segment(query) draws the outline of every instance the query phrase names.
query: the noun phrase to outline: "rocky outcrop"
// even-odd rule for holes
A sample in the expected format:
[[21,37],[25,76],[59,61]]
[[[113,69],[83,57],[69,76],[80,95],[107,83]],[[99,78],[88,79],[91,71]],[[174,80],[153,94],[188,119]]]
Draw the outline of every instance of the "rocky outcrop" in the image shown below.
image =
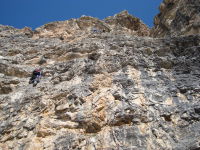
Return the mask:
[[154,37],[164,37],[171,36],[190,35],[199,34],[200,32],[200,1],[198,0],[164,0],[161,4],[159,8],[160,9],[160,13],[154,18],[154,25],[155,25],[152,31],[151,30],[151,35]]
[[65,41],[72,42],[85,38],[94,34],[106,33],[121,34],[133,35],[144,36],[148,36],[150,31],[149,30],[147,26],[139,19],[131,15],[126,11],[124,11],[112,17],[109,17],[104,20],[100,20],[96,18],[88,16],[82,16],[81,18],[77,19],[72,19],[65,21],[53,22],[36,29],[33,36],[35,39],[45,37],[55,37]]
[[104,20],[110,27],[111,25],[112,30],[116,32],[116,31],[120,33],[126,33],[124,34],[131,33],[133,35],[144,36],[148,36],[149,34],[149,30],[147,26],[143,23],[142,23],[140,19],[132,16],[133,15],[128,14],[128,12],[126,11],[122,11],[121,13],[117,14],[114,16],[105,18]]
[[[4,26],[0,26],[0,112],[0,148],[4,150],[11,149],[38,150],[49,149],[47,150],[74,149],[88,150],[99,149],[105,150],[114,149],[125,149],[152,150],[156,149],[195,150],[200,149],[200,94],[200,35],[168,38],[155,38],[144,36],[145,27],[125,12],[123,12],[113,17],[109,17],[103,21],[85,16],[79,19],[45,25],[33,32],[28,28],[20,29]],[[43,76],[40,83],[35,87],[28,83],[32,70],[37,67],[42,68]],[[105,32],[90,31],[92,22]],[[67,33],[66,29],[70,30],[71,36]],[[62,33],[64,38],[59,38]],[[69,28],[63,26],[68,26],[71,21]]]

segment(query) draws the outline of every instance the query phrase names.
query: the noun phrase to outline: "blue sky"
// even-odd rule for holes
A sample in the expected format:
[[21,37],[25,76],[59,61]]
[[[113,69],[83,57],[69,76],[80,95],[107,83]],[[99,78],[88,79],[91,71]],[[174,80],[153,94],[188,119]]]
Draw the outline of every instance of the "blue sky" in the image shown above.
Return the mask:
[[25,26],[31,27],[33,29],[40,26],[50,22],[57,21],[67,20],[73,18],[78,18],[82,15],[87,15],[103,19],[109,16],[111,16],[124,10],[128,10],[129,13],[143,20],[144,23],[151,27],[153,26],[153,18],[158,12],[158,7],[162,0],[0,0],[0,24],[13,26],[17,28],[22,28]]

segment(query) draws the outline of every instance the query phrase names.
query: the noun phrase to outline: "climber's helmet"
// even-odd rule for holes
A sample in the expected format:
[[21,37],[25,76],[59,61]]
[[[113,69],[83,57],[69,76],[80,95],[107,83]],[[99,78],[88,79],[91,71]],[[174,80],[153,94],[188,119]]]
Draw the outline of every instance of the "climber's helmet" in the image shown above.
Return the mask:
[[41,72],[41,69],[38,68],[33,71],[35,72]]

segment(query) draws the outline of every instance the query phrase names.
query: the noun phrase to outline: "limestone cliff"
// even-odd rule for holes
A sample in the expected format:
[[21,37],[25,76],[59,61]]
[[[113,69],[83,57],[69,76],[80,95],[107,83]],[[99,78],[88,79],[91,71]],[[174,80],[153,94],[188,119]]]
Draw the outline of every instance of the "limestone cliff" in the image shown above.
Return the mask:
[[[29,28],[17,29],[7,26],[0,25],[0,125],[0,149],[5,150],[80,150],[172,150],[200,150],[200,49],[200,35],[194,35],[177,37],[155,38],[149,37],[149,29],[138,19],[124,11],[114,16],[101,20],[91,17],[84,16],[80,18],[61,22],[54,22],[43,26],[33,31]],[[43,76],[40,83],[35,87],[28,83],[31,73],[37,67],[42,68]],[[173,28],[174,31],[179,31]]]
[[47,37],[54,37],[59,38],[62,40],[70,42],[76,41],[88,37],[86,36],[92,35],[95,33],[102,33],[121,34],[131,35],[148,36],[150,32],[148,28],[145,24],[141,22],[141,20],[127,13],[129,12],[125,11],[124,11],[120,13],[115,15],[116,16],[109,17],[104,20],[100,20],[96,18],[88,16],[82,16],[81,18],[77,19],[72,19],[65,21],[53,22],[36,29],[33,35],[34,40],[35,39]]
[[177,36],[184,35],[190,35],[199,34],[200,32],[200,1],[198,0],[164,0],[162,4],[160,5],[159,10],[160,8],[160,12],[154,19],[154,25],[155,25],[152,31],[151,30],[151,35],[155,37]]

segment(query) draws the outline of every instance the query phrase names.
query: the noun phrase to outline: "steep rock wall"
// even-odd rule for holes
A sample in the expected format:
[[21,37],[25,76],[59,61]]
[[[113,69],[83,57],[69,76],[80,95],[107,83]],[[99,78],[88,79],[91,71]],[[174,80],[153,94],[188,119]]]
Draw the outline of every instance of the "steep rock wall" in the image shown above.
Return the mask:
[[[146,32],[142,23],[135,34],[137,25],[133,29],[130,23],[136,23],[137,19],[132,19],[119,25],[117,22],[130,17],[125,11],[113,17],[108,17],[105,21],[109,26],[109,32],[91,32],[91,21],[95,20],[96,26],[102,27],[102,21],[86,16],[75,21],[80,21],[78,30],[83,35],[73,34],[74,38],[60,37],[61,32],[71,29],[70,33],[75,32],[73,23],[72,29],[67,27],[61,22],[54,23],[48,29],[44,26],[32,32],[29,28],[17,29],[6,26],[0,26],[0,121],[0,148],[4,150],[10,149],[39,150],[63,150],[74,149],[89,150],[98,149],[102,150],[121,149],[155,150],[154,149],[196,150],[200,148],[200,93],[200,35],[168,38],[161,38],[143,37]],[[28,83],[32,70],[37,67],[41,67],[43,71],[43,76],[40,83],[35,87]],[[120,29],[116,30],[117,25]],[[83,30],[80,26],[84,26]]]
[[200,32],[200,1],[198,0],[164,0],[161,4],[159,8],[160,9],[160,13],[154,18],[154,27],[152,31],[151,29],[151,35],[154,37],[161,37],[186,35],[190,35],[199,34]]
[[109,17],[103,20],[100,20],[97,18],[92,17],[88,16],[82,16],[81,18],[77,19],[72,19],[65,21],[53,22],[45,25],[41,27],[37,28],[33,35],[35,39],[43,37],[56,37],[68,42],[74,42],[81,39],[85,38],[90,35],[92,35],[96,33],[111,33],[116,35],[119,34],[135,35],[144,36],[148,36],[150,32],[150,31],[146,25],[139,19],[131,15],[126,11],[123,11],[118,14],[114,15],[116,16]]

